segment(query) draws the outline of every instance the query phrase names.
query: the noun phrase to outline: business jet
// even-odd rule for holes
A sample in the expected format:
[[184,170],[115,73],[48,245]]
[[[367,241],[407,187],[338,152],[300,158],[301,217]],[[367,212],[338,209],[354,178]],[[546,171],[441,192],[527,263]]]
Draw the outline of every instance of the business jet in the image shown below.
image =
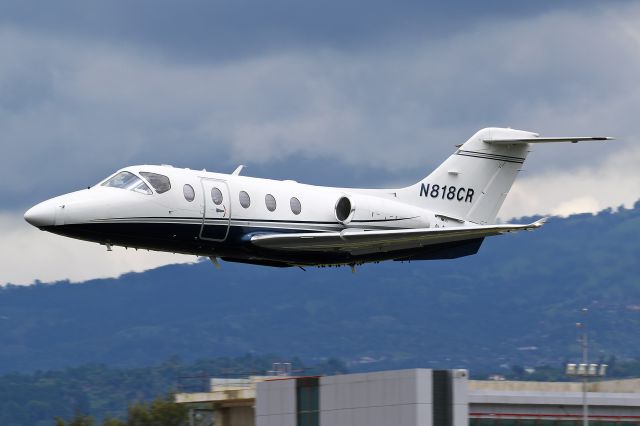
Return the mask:
[[206,256],[218,267],[218,260],[278,267],[352,265],[389,260],[402,261],[452,259],[477,253],[485,237],[539,228],[544,220],[526,224],[496,224],[495,219],[530,149],[531,144],[553,142],[603,141],[613,139],[608,137],[540,137],[536,133],[504,128],[487,128],[477,132],[429,175],[413,185],[396,189],[364,189],[312,186],[289,180],[280,181],[241,176],[242,166],[228,174],[153,165],[130,166],[120,170],[93,187],[52,198],[29,209],[24,216],[26,221],[42,230],[68,237],[103,244],[109,250],[115,246]]

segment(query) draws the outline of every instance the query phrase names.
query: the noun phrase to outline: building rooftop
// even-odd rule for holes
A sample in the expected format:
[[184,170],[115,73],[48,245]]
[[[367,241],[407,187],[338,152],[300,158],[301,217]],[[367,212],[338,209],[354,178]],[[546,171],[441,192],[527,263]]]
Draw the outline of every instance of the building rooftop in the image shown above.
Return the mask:
[[262,381],[283,378],[280,376],[250,376],[246,378],[214,378],[210,379],[210,389],[205,392],[193,392],[177,393],[174,400],[178,403],[222,402],[233,402],[250,401],[255,400],[256,384]]

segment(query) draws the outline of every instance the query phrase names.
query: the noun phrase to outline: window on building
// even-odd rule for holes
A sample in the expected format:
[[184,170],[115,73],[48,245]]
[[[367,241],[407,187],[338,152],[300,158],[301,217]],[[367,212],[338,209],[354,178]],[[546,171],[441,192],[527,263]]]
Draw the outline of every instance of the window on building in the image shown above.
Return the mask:
[[319,426],[319,379],[314,377],[308,378],[300,378],[296,379],[296,403],[297,425],[300,426]]

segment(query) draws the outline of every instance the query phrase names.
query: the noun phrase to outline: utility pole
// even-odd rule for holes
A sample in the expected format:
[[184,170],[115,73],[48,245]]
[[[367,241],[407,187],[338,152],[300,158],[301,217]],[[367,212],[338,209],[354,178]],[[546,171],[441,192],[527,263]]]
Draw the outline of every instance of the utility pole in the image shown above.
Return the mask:
[[566,375],[573,377],[580,377],[582,380],[582,410],[583,426],[589,426],[589,409],[587,397],[589,377],[605,376],[607,364],[589,364],[588,359],[588,336],[586,324],[586,316],[589,310],[585,307],[581,311],[584,317],[581,322],[576,323],[576,327],[583,332],[580,338],[582,353],[582,363],[578,364],[569,363],[566,367]]
[[[583,322],[578,324],[582,330],[581,344],[582,346],[582,363],[586,366],[588,366],[588,337],[586,325],[586,317],[588,310],[586,307],[581,309],[584,316]],[[583,426],[588,426],[589,422],[588,417],[588,403],[587,398],[588,380],[588,376],[586,373],[582,378],[582,393],[583,415]]]

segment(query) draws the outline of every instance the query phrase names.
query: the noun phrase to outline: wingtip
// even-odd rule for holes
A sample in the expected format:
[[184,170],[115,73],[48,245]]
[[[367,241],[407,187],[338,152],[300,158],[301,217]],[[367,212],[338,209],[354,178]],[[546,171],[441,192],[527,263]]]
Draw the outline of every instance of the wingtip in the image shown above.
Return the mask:
[[533,228],[539,228],[541,227],[547,222],[548,218],[549,217],[544,217],[534,222],[530,225]]

